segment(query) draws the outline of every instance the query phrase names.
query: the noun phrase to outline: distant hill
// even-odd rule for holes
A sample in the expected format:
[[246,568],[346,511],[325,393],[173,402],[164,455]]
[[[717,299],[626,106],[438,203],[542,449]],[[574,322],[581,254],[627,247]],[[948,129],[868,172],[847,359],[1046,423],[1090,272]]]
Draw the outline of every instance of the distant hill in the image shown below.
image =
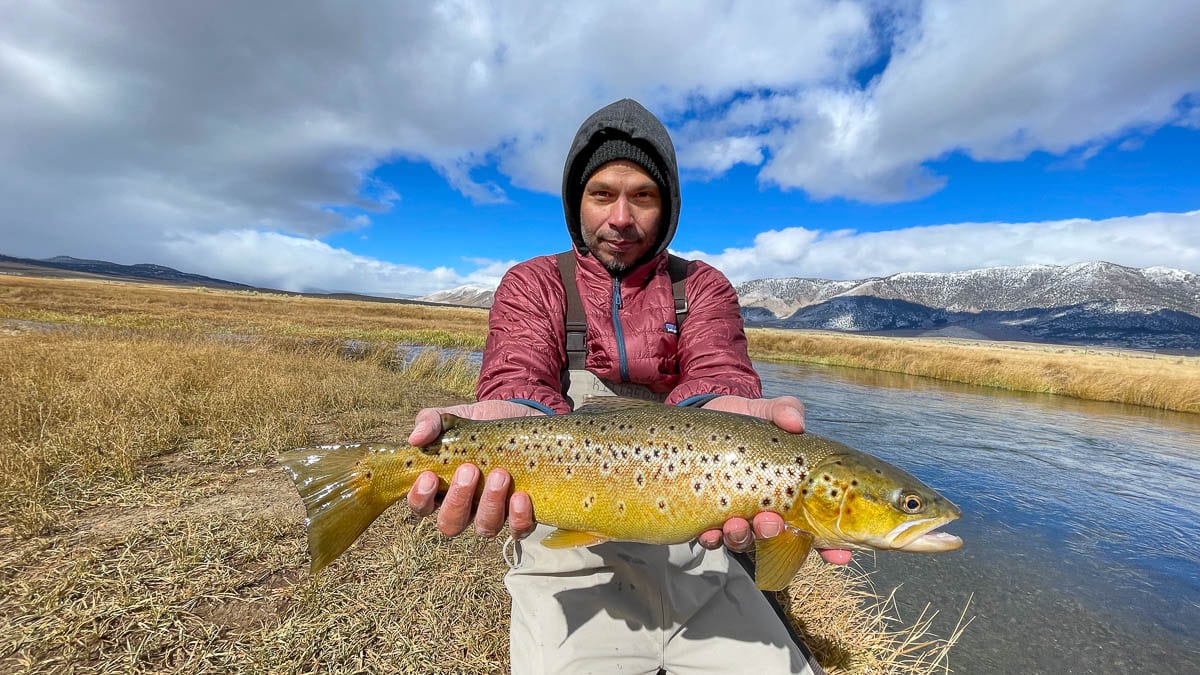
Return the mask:
[[736,287],[748,325],[914,335],[938,335],[1151,349],[1200,350],[1200,275],[1163,267],[1136,269],[1105,262],[1091,262],[1062,267],[1045,265],[988,268],[955,273],[905,273],[854,281],[794,278],[752,280]]
[[0,272],[45,277],[111,279],[232,290],[241,290],[321,298],[424,305],[435,304],[417,299],[379,296],[348,292],[310,292],[300,293],[253,286],[216,278],[184,272],[169,267],[152,264],[123,265],[106,261],[59,256],[47,259],[34,259],[14,257],[0,254]]
[[[118,279],[135,280],[226,289],[254,290],[254,287],[230,281],[184,272],[165,266],[149,264],[123,265],[100,260],[80,259],[67,256],[58,256],[43,260],[22,258],[0,255],[0,270],[30,273],[39,273],[46,275],[49,270],[72,273],[78,275],[95,276]],[[59,274],[55,276],[73,276]]]

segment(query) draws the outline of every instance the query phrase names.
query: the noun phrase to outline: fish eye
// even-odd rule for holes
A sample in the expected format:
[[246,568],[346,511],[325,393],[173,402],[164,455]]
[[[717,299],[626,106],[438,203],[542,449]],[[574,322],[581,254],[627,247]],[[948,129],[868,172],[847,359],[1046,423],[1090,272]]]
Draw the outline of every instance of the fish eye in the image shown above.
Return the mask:
[[900,509],[906,513],[913,514],[920,513],[923,509],[923,502],[920,496],[916,494],[910,493],[902,496],[900,500]]

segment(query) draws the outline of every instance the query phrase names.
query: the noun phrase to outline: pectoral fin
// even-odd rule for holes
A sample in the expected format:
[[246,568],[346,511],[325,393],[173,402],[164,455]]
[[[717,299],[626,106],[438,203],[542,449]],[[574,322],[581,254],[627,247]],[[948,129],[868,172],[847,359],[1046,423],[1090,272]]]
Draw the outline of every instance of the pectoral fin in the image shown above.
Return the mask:
[[760,590],[777,591],[787,587],[805,560],[812,547],[814,537],[811,533],[798,529],[791,525],[785,525],[784,531],[775,537],[764,539],[760,538],[756,540],[756,584]]
[[546,536],[541,542],[546,548],[561,549],[590,546],[606,542],[609,538],[601,534],[589,532],[558,529]]

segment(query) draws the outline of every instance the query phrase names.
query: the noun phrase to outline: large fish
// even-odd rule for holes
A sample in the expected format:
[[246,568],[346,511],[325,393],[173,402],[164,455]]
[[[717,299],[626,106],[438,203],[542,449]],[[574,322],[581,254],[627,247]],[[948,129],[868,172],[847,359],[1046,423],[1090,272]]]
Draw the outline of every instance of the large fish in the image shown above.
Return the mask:
[[379,514],[405,496],[419,474],[429,469],[439,476],[444,490],[457,465],[471,461],[485,470],[501,466],[512,475],[514,489],[529,493],[537,521],[559,528],[541,542],[548,548],[588,546],[611,540],[664,544],[685,542],[735,516],[749,519],[761,511],[778,511],[787,522],[783,534],[756,542],[756,584],[764,590],[779,590],[789,583],[812,547],[938,552],[960,548],[960,538],[934,530],[962,515],[955,505],[906,472],[875,457],[813,434],[788,434],[765,420],[735,414],[608,397],[588,404],[567,415],[476,421],[443,414],[444,433],[430,447],[356,445],[304,448],[284,454],[280,460],[295,483],[307,511],[312,571],[319,571],[351,545]]

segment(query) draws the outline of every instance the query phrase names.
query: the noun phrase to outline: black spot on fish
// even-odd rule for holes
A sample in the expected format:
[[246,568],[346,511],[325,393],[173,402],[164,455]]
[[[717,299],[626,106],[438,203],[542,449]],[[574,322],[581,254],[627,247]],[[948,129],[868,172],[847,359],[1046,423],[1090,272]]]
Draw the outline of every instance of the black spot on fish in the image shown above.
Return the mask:
[[788,486],[785,490],[785,492],[786,496],[790,498],[795,496],[795,488],[791,486]]
[[743,481],[739,481],[735,484],[735,488],[739,491],[743,489],[744,485]]
[[727,496],[722,495],[719,500],[719,502],[722,507],[726,507],[729,506],[729,500]]
[[669,425],[668,429],[671,431],[675,431],[676,430],[676,426],[672,424],[673,425]]
[[760,469],[764,470],[768,469],[769,464],[765,461],[761,462],[760,463]]
[[715,442],[716,441],[718,440],[718,436],[716,434],[712,434],[710,437],[710,440]]
[[654,435],[656,432],[656,427],[651,427],[647,430],[650,435]]
[[805,458],[802,456],[797,456],[795,460],[795,463],[800,466],[803,466],[805,463]]
[[702,484],[700,481],[696,481],[693,485],[693,488],[695,492],[699,493],[702,489]]
[[803,495],[807,495],[808,494],[808,490],[807,488],[803,488],[801,491],[802,496]]
[[833,489],[829,492],[831,497],[836,497],[838,493],[838,489]]
[[725,434],[724,439],[724,440],[728,441],[732,440],[732,436],[729,434]]
[[857,479],[853,479],[850,484],[852,486],[857,486],[858,484],[858,483]]
[[763,497],[760,503],[764,507],[770,507],[773,500],[769,497]]
[[477,435],[475,434],[471,434],[469,438],[473,442],[477,440]]
[[772,443],[777,444],[781,441],[780,440],[778,437],[773,437],[770,439]]
[[828,475],[823,475],[823,477],[822,477],[824,481],[829,482],[831,481],[831,477]]
[[412,459],[408,459],[405,464],[406,468],[411,468],[413,464],[413,460]]
[[711,481],[713,480],[713,476],[712,472],[706,472],[704,475],[704,479],[707,481]]

